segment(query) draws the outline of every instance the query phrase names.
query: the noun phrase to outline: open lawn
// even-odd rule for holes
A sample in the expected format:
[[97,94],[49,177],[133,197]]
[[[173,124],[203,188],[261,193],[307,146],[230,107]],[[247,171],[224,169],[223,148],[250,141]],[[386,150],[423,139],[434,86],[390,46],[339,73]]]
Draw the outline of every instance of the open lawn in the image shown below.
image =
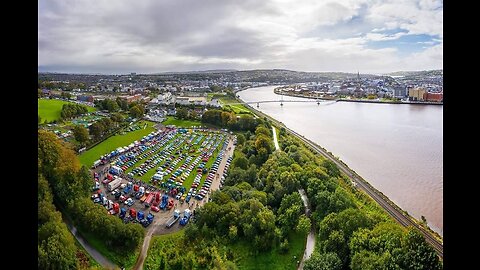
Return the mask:
[[[303,256],[306,242],[306,236],[296,233],[291,233],[289,236],[289,248],[288,252],[284,254],[280,254],[278,248],[273,248],[270,252],[261,253],[255,256],[252,251],[252,244],[248,242],[240,241],[233,245],[231,247],[235,255],[236,260],[235,262],[239,270],[256,269],[267,269],[271,270],[282,269],[288,269],[292,270],[297,269],[297,261],[300,261]],[[293,257],[296,256],[296,259]]]
[[115,135],[111,137],[80,155],[79,159],[82,165],[89,167],[92,165],[95,160],[99,159],[100,156],[110,152],[116,149],[116,148],[125,146],[133,142],[133,141],[141,139],[144,136],[155,130],[153,127],[154,122],[146,121],[140,121],[142,122],[140,126],[144,127],[144,122],[147,122],[147,126],[144,130],[143,128],[135,131],[129,132],[123,135]]
[[164,235],[152,236],[145,261],[144,265],[144,269],[148,270],[151,269],[166,269],[161,267],[162,263],[161,262],[160,253],[162,249],[166,248],[175,247],[175,243],[181,239],[184,235],[184,230],[181,230],[174,233]]
[[200,126],[205,125],[200,122],[201,121],[183,120],[175,119],[174,117],[170,116],[167,117],[167,118],[162,124],[166,126],[167,125],[174,125],[178,127],[187,127],[196,126]]
[[[67,104],[72,102],[61,101],[63,100],[47,99],[38,99],[38,116],[39,114],[42,120],[42,124],[45,120],[50,121],[61,119],[60,118],[60,116],[63,105]],[[89,112],[92,112],[96,110],[94,107],[91,107],[87,106]]]
[[125,267],[125,269],[132,269],[136,262],[137,258],[139,254],[139,248],[134,253],[126,254],[128,255],[123,254],[119,254],[112,251],[107,248],[104,243],[100,240],[93,234],[84,232],[79,230],[79,231],[86,241],[94,248],[104,256],[120,267]]

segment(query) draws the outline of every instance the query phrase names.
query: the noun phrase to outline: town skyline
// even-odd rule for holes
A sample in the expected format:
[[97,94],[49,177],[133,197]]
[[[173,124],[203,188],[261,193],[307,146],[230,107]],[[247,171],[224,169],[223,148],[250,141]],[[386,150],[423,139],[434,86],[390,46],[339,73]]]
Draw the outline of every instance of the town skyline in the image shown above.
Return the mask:
[[264,1],[260,3],[249,1],[238,3],[231,1],[212,2],[182,1],[173,3],[158,1],[145,1],[140,5],[132,6],[123,1],[107,2],[95,2],[87,0],[68,3],[53,1],[39,2],[38,15],[38,68],[40,72],[87,73],[111,74],[181,72],[223,69],[245,70],[266,69],[283,69],[307,72],[337,72],[377,74],[398,71],[428,70],[443,69],[443,1],[381,1],[345,0],[333,2],[327,1]]

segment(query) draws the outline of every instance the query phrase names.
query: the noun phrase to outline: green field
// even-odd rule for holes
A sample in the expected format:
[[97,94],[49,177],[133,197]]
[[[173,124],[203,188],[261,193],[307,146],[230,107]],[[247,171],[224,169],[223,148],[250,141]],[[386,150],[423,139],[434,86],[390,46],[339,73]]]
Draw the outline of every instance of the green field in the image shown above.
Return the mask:
[[[52,121],[60,119],[60,116],[63,105],[67,104],[72,102],[61,101],[63,100],[47,99],[38,99],[38,115],[42,118],[42,122],[46,120],[48,121]],[[87,106],[89,112],[92,112],[96,110],[94,107],[91,107]]]
[[[272,250],[257,255],[251,254],[252,246],[251,248],[252,243],[241,241],[230,247],[234,251],[236,260],[235,263],[240,270],[267,269],[273,270],[278,269],[288,269],[293,270],[297,269],[297,261],[300,261],[303,256],[306,243],[306,236],[296,233],[291,233],[289,236],[289,248],[288,252],[284,254],[280,254],[278,248],[272,248]],[[293,257],[296,256],[296,259]]]
[[174,117],[170,116],[167,117],[167,118],[162,124],[166,126],[167,125],[174,125],[178,127],[185,127],[200,126],[204,125],[199,121],[187,120],[183,120],[175,119]]
[[147,126],[144,130],[143,128],[135,131],[129,132],[123,135],[116,135],[111,137],[80,155],[79,159],[82,165],[89,167],[92,165],[95,160],[99,159],[100,156],[110,152],[114,150],[119,147],[122,147],[128,145],[134,141],[140,139],[144,136],[155,130],[153,127],[154,122],[146,121],[141,121],[142,123],[147,122]]
[[214,98],[218,98],[223,107],[230,108],[234,113],[239,114],[252,114],[250,110],[243,105],[241,104],[230,105],[230,104],[235,103],[239,103],[239,101],[232,97],[227,95],[223,95],[218,93],[209,93],[207,97],[211,99]]
[[[237,265],[240,270],[260,269],[281,270],[293,270],[297,269],[297,261],[301,260],[306,242],[306,236],[296,233],[291,233],[289,239],[290,248],[286,254],[280,254],[278,248],[272,248],[272,250],[255,255],[250,242],[240,241],[232,245],[228,244],[226,248],[232,251],[235,264]],[[161,264],[161,259],[159,256],[162,249],[172,250],[180,247],[178,243],[179,241],[183,241],[184,234],[184,230],[171,234],[157,236],[153,236],[150,245],[144,265],[145,269],[158,269]],[[186,253],[194,249],[194,247],[187,247],[187,250],[180,251]]]
[[106,247],[105,244],[94,235],[93,234],[84,232],[79,229],[79,231],[83,237],[90,245],[104,256],[117,265],[121,267],[125,267],[125,269],[132,269],[136,262],[137,258],[139,254],[139,248],[133,253],[127,255],[123,255],[113,252]]

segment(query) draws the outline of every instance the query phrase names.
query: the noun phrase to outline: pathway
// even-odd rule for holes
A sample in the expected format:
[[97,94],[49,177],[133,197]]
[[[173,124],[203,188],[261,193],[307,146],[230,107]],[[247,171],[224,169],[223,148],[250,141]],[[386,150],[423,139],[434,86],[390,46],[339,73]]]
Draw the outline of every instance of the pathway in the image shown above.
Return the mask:
[[67,226],[71,232],[92,258],[102,266],[103,268],[108,269],[120,269],[119,267],[115,265],[115,264],[105,257],[94,248],[88,244],[88,243],[83,237],[79,235],[76,228],[72,225],[65,221],[65,222]]
[[[299,268],[299,270],[303,269],[305,260],[306,260],[310,257],[314,250],[315,244],[315,227],[311,226],[310,232],[309,232],[303,257],[299,264],[298,270]],[[303,189],[299,189],[298,191],[301,196],[305,209],[305,215],[309,217],[311,213],[310,205],[308,199],[304,190]],[[274,126],[272,126],[273,137],[276,150],[280,150],[277,137],[276,130]]]
[[[298,268],[299,270],[303,269],[305,260],[306,260],[310,257],[314,250],[315,244],[315,227],[312,225],[311,229],[307,237],[307,240],[305,249],[303,257],[300,263]],[[303,189],[299,189],[298,191],[300,194],[305,207],[305,215],[310,216],[311,211],[309,202],[305,192]]]
[[280,149],[277,138],[276,130],[274,126],[272,126],[272,130],[274,139],[274,142],[276,150],[280,150]]

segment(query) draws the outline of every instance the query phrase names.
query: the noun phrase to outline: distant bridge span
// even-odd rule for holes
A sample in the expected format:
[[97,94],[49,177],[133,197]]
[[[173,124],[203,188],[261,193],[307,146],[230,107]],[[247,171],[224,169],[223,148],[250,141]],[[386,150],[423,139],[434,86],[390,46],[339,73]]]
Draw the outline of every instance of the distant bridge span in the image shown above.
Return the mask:
[[316,99],[314,100],[265,100],[255,101],[236,103],[229,103],[224,105],[233,105],[252,104],[256,104],[258,105],[262,103],[285,103],[289,102],[306,103],[313,103],[311,102],[317,103],[332,102],[332,101],[336,102],[338,101],[337,99],[329,100]]

